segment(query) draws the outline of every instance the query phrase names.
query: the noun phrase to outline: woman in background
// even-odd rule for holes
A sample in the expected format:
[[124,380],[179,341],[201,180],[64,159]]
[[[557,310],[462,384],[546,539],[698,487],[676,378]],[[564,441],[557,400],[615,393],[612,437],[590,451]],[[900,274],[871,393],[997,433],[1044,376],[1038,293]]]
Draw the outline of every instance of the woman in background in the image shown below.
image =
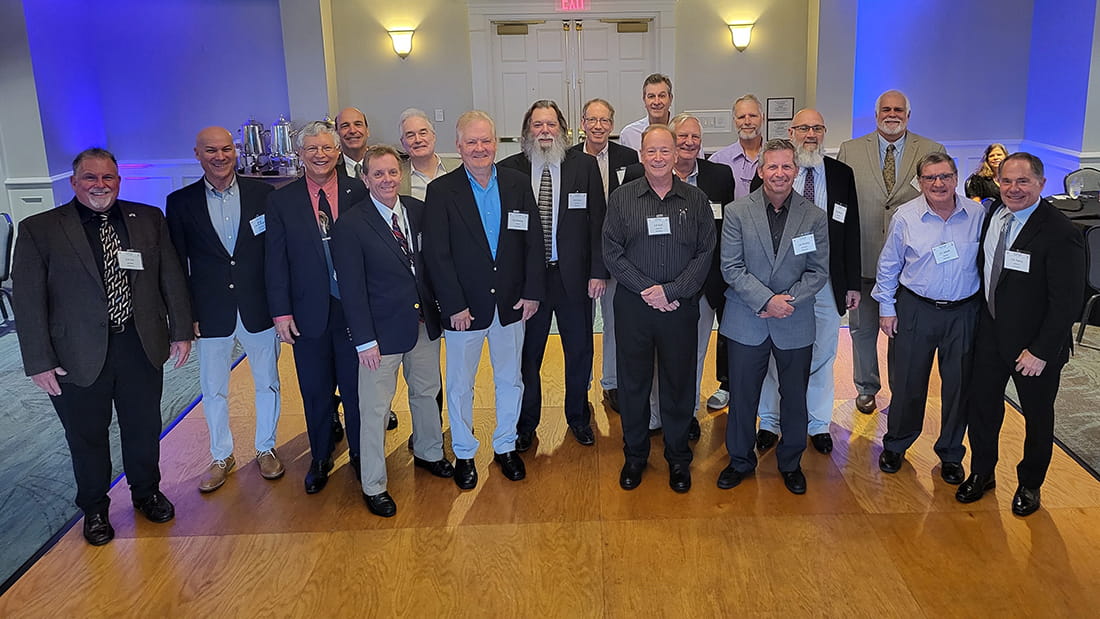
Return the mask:
[[996,182],[995,177],[1000,164],[1008,154],[1006,148],[1001,143],[993,143],[986,148],[978,168],[965,182],[965,196],[979,202],[987,198],[995,200],[1000,199],[999,187]]

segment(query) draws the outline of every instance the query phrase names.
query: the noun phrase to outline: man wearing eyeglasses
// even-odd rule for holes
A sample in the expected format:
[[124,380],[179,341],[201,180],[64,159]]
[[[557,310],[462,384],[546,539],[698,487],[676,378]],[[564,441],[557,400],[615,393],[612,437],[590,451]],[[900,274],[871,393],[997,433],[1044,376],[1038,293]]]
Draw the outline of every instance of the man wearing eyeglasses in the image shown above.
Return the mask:
[[312,461],[305,479],[305,490],[310,495],[324,489],[333,465],[332,455],[336,440],[333,422],[337,404],[335,392],[338,385],[343,405],[352,472],[359,478],[359,445],[358,354],[351,340],[329,247],[329,231],[336,220],[368,195],[363,181],[338,174],[336,170],[341,158],[336,131],[327,122],[315,121],[306,125],[297,135],[298,151],[305,168],[305,176],[269,194],[266,212],[266,280],[269,306],[279,338],[292,346],[298,380],[303,402]]
[[891,369],[894,380],[891,407],[878,466],[884,473],[897,473],[902,466],[905,453],[922,432],[932,361],[938,359],[941,381],[941,427],[935,450],[941,462],[940,474],[944,481],[957,486],[966,478],[961,462],[966,450],[962,444],[966,424],[962,402],[970,384],[974,339],[980,304],[977,256],[985,208],[957,193],[957,169],[954,160],[947,154],[935,152],[925,155],[916,166],[922,195],[902,205],[894,216],[879,259],[876,282],[872,295],[879,304],[881,332],[893,340],[897,354]]

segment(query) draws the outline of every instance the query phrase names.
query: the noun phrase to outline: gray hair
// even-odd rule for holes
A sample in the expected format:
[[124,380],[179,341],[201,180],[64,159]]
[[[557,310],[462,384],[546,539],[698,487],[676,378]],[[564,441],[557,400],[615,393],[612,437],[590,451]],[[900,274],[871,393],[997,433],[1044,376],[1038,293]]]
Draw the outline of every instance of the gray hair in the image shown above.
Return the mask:
[[922,175],[924,166],[940,163],[948,163],[954,175],[958,172],[956,163],[954,159],[945,153],[934,151],[927,154],[918,161],[916,170],[918,176]]
[[669,129],[675,134],[681,124],[689,120],[694,120],[701,125],[701,123],[696,116],[686,112],[683,112],[673,117],[668,124]]
[[906,114],[910,114],[911,108],[909,98],[902,91],[893,89],[882,92],[876,100],[873,115],[877,117],[882,100],[886,95],[895,94],[901,96],[905,103],[905,110]]
[[296,140],[297,147],[300,151],[304,146],[304,141],[306,137],[311,137],[321,135],[328,135],[332,138],[334,146],[339,146],[340,142],[336,131],[330,122],[322,121],[310,121],[297,133]]
[[738,103],[750,101],[756,104],[763,119],[764,115],[764,107],[758,97],[750,93],[751,94],[746,94],[736,99],[730,109],[734,109]]
[[1022,160],[1028,163],[1035,176],[1040,179],[1044,179],[1044,165],[1041,159],[1033,154],[1021,151],[1007,155],[1001,164],[1000,169],[1004,169],[1005,164],[1013,160]]
[[468,125],[476,121],[486,121],[490,126],[491,131],[495,139],[496,134],[495,129],[495,123],[489,114],[481,110],[474,109],[463,113],[458,119],[456,123],[456,132],[460,141],[463,133],[463,132]]
[[398,133],[399,137],[403,136],[404,130],[403,124],[409,119],[414,118],[421,118],[427,123],[430,130],[435,133],[434,125],[431,119],[426,112],[420,109],[411,107],[406,109],[401,113],[399,118]]
[[117,168],[117,161],[115,156],[109,151],[100,147],[91,147],[80,152],[74,159],[72,163],[72,169],[75,176],[81,163],[87,159],[105,159],[110,160]]
[[794,157],[797,153],[794,143],[787,139],[774,139],[766,141],[760,151],[757,166],[758,170],[763,168],[765,161],[765,155],[770,152],[785,151],[790,151]]
[[611,103],[604,99],[600,98],[593,98],[585,103],[582,109],[582,116],[586,116],[588,108],[593,104],[598,103],[604,105],[608,109],[611,121],[614,121],[615,110]]

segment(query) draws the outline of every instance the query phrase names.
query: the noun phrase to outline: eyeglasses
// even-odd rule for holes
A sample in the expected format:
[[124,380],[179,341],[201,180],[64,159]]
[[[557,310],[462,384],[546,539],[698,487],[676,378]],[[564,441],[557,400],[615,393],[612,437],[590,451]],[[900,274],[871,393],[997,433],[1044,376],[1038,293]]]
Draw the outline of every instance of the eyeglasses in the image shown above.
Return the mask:
[[611,118],[607,118],[586,117],[582,119],[585,123],[590,123],[596,125],[602,125],[611,126],[613,122]]
[[933,183],[936,181],[941,181],[946,182],[950,180],[957,175],[954,173],[941,173],[943,174],[931,175],[921,175],[919,180],[929,183]]
[[822,134],[826,133],[826,127],[823,125],[798,125],[790,127],[795,131],[801,133],[807,133],[812,132]]
[[314,145],[303,148],[304,152],[309,155],[315,155],[319,152],[326,154],[326,155],[331,154],[337,151],[337,147],[328,145],[320,146],[321,147]]

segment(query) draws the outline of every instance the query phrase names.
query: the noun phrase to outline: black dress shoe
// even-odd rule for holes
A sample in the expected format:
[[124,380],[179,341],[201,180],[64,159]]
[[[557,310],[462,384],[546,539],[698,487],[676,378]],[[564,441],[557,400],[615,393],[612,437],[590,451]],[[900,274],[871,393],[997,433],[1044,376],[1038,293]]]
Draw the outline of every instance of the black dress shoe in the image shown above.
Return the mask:
[[395,413],[391,410],[388,415],[387,431],[395,430],[398,426],[398,419]]
[[700,424],[697,418],[693,416],[690,422],[687,436],[689,441],[696,441],[700,439],[701,435],[701,429]]
[[671,464],[670,469],[669,484],[671,489],[678,493],[685,493],[689,491],[691,487],[691,479],[690,468],[688,464]]
[[369,495],[363,494],[368,509],[371,513],[381,517],[391,517],[395,515],[397,510],[396,505],[392,498],[387,492],[383,492],[375,495]]
[[312,460],[310,468],[305,478],[305,490],[307,494],[314,494],[319,492],[326,486],[328,479],[328,473],[333,469],[333,459],[330,457],[323,460]]
[[160,491],[156,491],[147,497],[133,501],[134,507],[146,517],[150,521],[156,523],[163,523],[174,519],[174,506]]
[[1026,488],[1020,484],[1017,489],[1012,501],[1012,511],[1015,515],[1023,517],[1031,514],[1038,510],[1041,504],[1040,488],[1030,489]]
[[962,483],[966,476],[963,467],[961,463],[951,462],[941,462],[941,478],[947,483],[953,485],[958,485]]
[[603,397],[608,407],[615,413],[619,413],[619,405],[617,395],[617,388],[615,389],[605,389],[603,392]]
[[456,484],[460,489],[467,490],[475,488],[478,482],[478,474],[473,459],[465,459],[457,458],[454,467],[453,478]]
[[976,502],[984,496],[984,493],[997,487],[994,474],[984,475],[972,473],[957,489],[955,497],[958,502],[963,503],[969,503]]
[[881,471],[892,474],[898,472],[902,466],[904,454],[901,452],[896,452],[888,450],[884,450],[881,454],[879,460],[879,467]]
[[735,487],[743,481],[745,474],[736,470],[732,466],[728,466],[721,472],[717,482],[718,489],[730,489]]
[[106,544],[114,538],[115,532],[109,521],[107,512],[93,514],[86,514],[84,519],[83,530],[83,536],[90,545],[99,546]]
[[620,474],[620,478],[619,482],[621,487],[625,490],[632,490],[639,486],[642,480],[643,472],[645,468],[645,463],[635,464],[627,462],[623,467]]
[[875,396],[871,395],[858,395],[855,401],[856,409],[863,414],[870,414],[874,412],[876,405]]
[[762,429],[758,431],[756,441],[756,447],[758,451],[762,453],[772,448],[777,444],[779,437],[776,433]]
[[452,478],[455,473],[454,469],[450,462],[445,458],[435,461],[430,461],[423,459],[414,456],[414,465],[427,470],[434,476],[442,478]]
[[533,430],[528,432],[520,432],[517,434],[517,438],[515,442],[515,450],[519,452],[525,452],[529,450],[533,444],[537,432]]
[[352,471],[358,482],[362,482],[361,461],[360,456],[356,455],[349,455],[349,467]]
[[524,479],[526,474],[524,462],[516,451],[494,454],[494,461],[499,464],[505,477],[512,481],[518,481]]
[[798,495],[805,494],[807,486],[805,476],[800,468],[793,471],[787,472],[781,472],[786,488],[792,493]]
[[345,433],[343,426],[341,424],[338,416],[334,416],[332,423],[332,432],[334,444],[338,443],[344,439]]
[[590,425],[585,425],[583,426],[570,426],[570,430],[573,436],[578,443],[585,446],[589,446],[594,445],[595,441],[593,430]]
[[834,446],[831,434],[827,433],[816,434],[811,436],[810,439],[812,445],[820,454],[828,454],[832,452]]

